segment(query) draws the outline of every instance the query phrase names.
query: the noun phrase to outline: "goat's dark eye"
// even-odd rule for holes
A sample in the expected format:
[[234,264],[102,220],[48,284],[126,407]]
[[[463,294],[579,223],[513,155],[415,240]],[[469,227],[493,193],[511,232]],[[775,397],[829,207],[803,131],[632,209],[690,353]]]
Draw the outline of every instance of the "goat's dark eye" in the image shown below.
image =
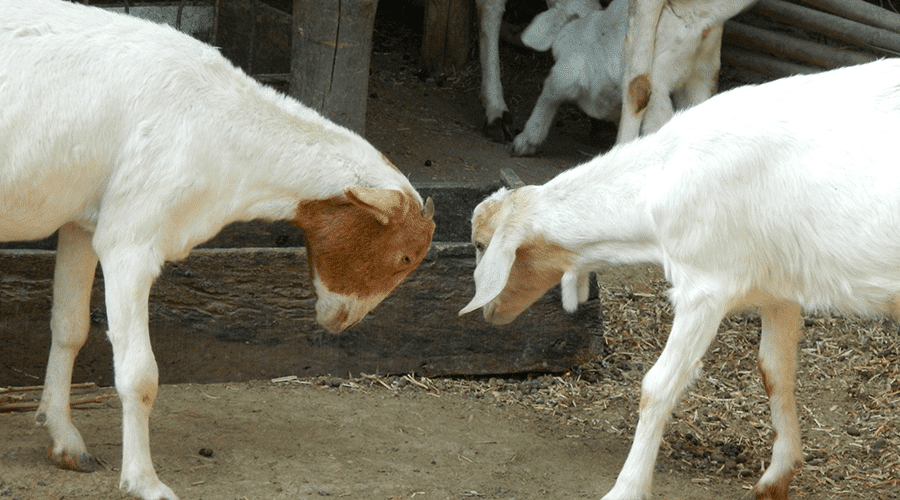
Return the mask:
[[403,264],[410,264],[411,262],[411,260],[409,256],[403,256],[402,261]]
[[482,252],[485,250],[485,246],[484,244],[480,242],[476,242],[475,245],[476,250],[480,252]]

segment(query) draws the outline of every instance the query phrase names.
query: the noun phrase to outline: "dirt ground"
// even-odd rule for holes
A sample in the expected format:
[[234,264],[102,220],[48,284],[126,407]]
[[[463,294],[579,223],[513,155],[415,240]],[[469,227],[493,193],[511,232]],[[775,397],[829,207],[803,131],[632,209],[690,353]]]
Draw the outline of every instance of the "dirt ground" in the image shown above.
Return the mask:
[[[663,295],[665,284],[655,267],[633,267],[600,272],[608,355],[563,374],[522,374],[473,379],[457,378],[426,379],[409,376],[301,379],[161,387],[151,420],[152,448],[158,475],[184,499],[356,498],[361,499],[556,499],[599,498],[611,487],[628,451],[636,422],[640,379],[662,350],[672,317]],[[806,459],[792,485],[793,498],[886,500],[900,498],[900,427],[895,423],[900,412],[900,335],[892,322],[809,317],[801,354],[798,396]],[[509,158],[506,146],[483,137],[477,63],[449,76],[422,74],[416,61],[416,35],[400,17],[377,24],[367,137],[415,181],[496,180],[500,168],[513,168],[527,183],[539,183],[609,147],[615,135],[611,129],[591,140],[589,121],[572,108],[562,111],[542,153],[534,158]],[[772,433],[764,394],[754,362],[760,321],[752,314],[727,319],[707,357],[707,369],[674,414],[657,465],[654,499],[712,499],[745,497],[768,461]],[[49,441],[44,430],[33,426],[33,412],[0,413],[0,497],[21,500],[126,498],[116,487],[121,454],[120,407],[115,397],[77,407],[72,413],[91,451],[109,464],[109,470],[86,474],[56,470],[43,457]],[[521,128],[551,62],[549,56],[504,46],[506,96]],[[725,68],[723,88],[748,81]],[[78,397],[113,393],[112,388],[91,389]]]

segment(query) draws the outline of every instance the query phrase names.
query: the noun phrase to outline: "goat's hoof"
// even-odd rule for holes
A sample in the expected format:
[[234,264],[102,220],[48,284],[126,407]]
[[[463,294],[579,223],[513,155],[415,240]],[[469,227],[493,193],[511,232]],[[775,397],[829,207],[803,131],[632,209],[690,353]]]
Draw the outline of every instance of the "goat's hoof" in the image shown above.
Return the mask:
[[509,150],[509,154],[512,156],[532,156],[537,152],[539,144],[534,144],[530,143],[524,132],[517,136],[510,145]]
[[48,446],[47,456],[48,460],[54,465],[60,469],[71,470],[79,472],[91,472],[108,469],[108,466],[98,458],[85,453],[74,455],[63,454],[57,455],[53,453],[53,445]]
[[789,484],[790,476],[787,476],[769,485],[762,485],[758,484],[752,489],[748,498],[750,500],[787,500],[789,497]]
[[495,119],[485,124],[483,132],[489,139],[495,142],[500,142],[505,143],[511,141],[515,135],[512,130],[513,122],[513,115],[508,111],[504,111],[501,117]]

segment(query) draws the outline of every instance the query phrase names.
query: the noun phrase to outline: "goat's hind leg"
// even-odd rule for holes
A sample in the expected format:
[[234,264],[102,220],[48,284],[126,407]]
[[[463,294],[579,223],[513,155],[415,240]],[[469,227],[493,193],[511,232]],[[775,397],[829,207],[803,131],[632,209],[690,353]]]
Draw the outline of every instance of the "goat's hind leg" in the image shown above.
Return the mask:
[[771,410],[775,438],[771,465],[767,469],[762,477],[752,490],[751,497],[757,500],[787,500],[789,483],[796,467],[802,463],[801,439],[794,395],[794,386],[797,364],[797,344],[802,333],[801,326],[801,311],[798,305],[790,303],[776,303],[762,306],[760,312],[762,323],[762,333],[760,342],[759,365]]
[[75,358],[88,337],[90,297],[98,258],[91,245],[91,234],[70,223],[60,228],[53,285],[53,300],[51,322],[52,340],[43,393],[35,418],[36,423],[46,427],[50,433],[53,442],[48,451],[50,461],[61,468],[87,472],[102,468],[101,462],[88,454],[82,437],[71,421],[69,402],[72,373]]

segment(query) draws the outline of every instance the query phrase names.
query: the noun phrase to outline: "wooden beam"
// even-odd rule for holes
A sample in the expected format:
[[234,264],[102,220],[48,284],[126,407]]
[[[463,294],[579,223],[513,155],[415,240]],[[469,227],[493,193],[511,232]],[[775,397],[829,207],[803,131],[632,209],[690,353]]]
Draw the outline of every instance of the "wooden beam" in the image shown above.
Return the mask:
[[778,78],[800,74],[811,74],[820,71],[820,69],[788,62],[781,59],[750,51],[731,45],[724,45],[723,43],[721,54],[722,63],[750,70],[772,78]]
[[900,34],[870,26],[798,5],[793,4],[780,0],[759,0],[752,11],[770,18],[776,21],[792,25],[830,37],[863,47],[875,49],[887,54],[900,54]]
[[372,35],[378,0],[341,0],[324,2],[317,0],[294,0],[290,95],[318,111],[331,120],[364,136]]
[[448,0],[428,0],[425,11],[424,29],[422,47],[422,52],[425,68],[432,73],[448,73],[460,68],[466,63],[468,57],[471,38],[471,29],[474,3],[470,1]]
[[748,25],[731,20],[726,22],[722,41],[741,47],[765,52],[777,57],[792,59],[829,69],[875,61],[876,57],[872,55],[849,50],[843,50],[829,46],[793,37],[785,34]]
[[900,34],[900,14],[861,0],[799,0],[804,3],[847,19],[853,20],[871,26],[888,30]]

